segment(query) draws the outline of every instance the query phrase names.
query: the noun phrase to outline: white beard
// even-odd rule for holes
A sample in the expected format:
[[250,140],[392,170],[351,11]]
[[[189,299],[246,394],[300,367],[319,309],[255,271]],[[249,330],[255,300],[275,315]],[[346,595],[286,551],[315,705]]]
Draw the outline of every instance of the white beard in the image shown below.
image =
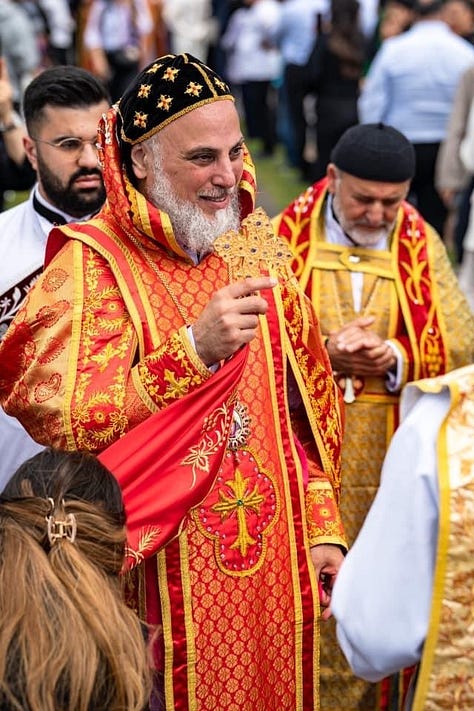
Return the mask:
[[371,229],[369,230],[364,228],[363,224],[354,224],[346,220],[343,214],[338,197],[334,194],[333,201],[333,207],[334,213],[342,229],[345,233],[356,245],[367,248],[371,248],[375,247],[383,240],[387,240],[394,226],[394,222],[390,224],[382,223],[379,228],[375,230]]
[[[169,216],[176,240],[185,251],[200,258],[211,252],[213,243],[218,236],[230,230],[238,230],[240,225],[240,211],[237,191],[233,190],[231,194],[231,201],[228,206],[216,212],[215,216],[209,216],[197,205],[178,197],[170,181],[163,171],[160,155],[154,150],[154,169],[156,178],[150,192],[150,198],[154,205]],[[214,189],[215,197],[221,197],[229,192],[222,189]]]

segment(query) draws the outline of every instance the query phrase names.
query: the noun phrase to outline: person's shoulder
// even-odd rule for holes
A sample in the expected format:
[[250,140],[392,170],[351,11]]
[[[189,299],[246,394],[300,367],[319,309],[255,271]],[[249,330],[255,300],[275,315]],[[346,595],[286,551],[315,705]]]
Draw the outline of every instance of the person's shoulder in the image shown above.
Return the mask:
[[403,52],[408,51],[404,49],[405,45],[411,45],[415,44],[413,38],[409,36],[410,29],[398,35],[385,39],[380,45],[371,63],[379,65],[384,64],[391,66],[394,61],[398,63]]
[[21,220],[24,215],[32,209],[29,198],[4,211],[0,212],[0,243],[5,240],[9,240],[13,237],[5,229],[6,225],[13,225]]

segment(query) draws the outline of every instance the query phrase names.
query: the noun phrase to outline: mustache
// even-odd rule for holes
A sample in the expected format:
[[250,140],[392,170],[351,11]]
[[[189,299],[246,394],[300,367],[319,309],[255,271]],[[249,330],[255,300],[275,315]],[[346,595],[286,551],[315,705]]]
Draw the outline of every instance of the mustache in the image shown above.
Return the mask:
[[354,223],[355,228],[356,227],[361,227],[363,228],[370,227],[374,229],[386,229],[390,226],[387,222],[383,221],[375,225],[372,224],[365,220],[361,220]]
[[199,197],[204,198],[208,198],[217,199],[228,196],[232,196],[236,191],[232,188],[228,189],[222,188],[207,192],[199,193]]
[[102,171],[98,168],[88,169],[84,168],[80,168],[71,175],[69,182],[70,186],[77,179],[83,177],[99,176],[102,180]]

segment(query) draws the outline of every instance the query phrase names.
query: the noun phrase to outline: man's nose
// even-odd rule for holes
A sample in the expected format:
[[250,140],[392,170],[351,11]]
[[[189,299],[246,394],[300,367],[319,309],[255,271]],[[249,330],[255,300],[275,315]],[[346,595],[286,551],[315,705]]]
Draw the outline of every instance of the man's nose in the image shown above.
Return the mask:
[[84,141],[82,148],[78,158],[78,163],[81,167],[96,168],[98,167],[98,153],[97,148],[94,142]]
[[216,163],[216,169],[213,179],[213,184],[229,189],[235,187],[237,181],[236,177],[235,164],[228,158],[224,158]]
[[384,219],[384,209],[383,204],[379,201],[375,201],[368,206],[366,213],[367,218],[370,224],[375,226],[381,224]]

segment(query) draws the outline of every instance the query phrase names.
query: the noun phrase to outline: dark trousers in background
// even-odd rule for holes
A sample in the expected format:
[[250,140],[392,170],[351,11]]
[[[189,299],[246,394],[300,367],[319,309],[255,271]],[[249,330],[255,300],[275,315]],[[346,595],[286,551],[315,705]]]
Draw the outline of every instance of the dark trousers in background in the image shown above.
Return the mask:
[[111,96],[112,102],[118,101],[130,84],[136,77],[139,72],[140,67],[138,59],[135,61],[128,61],[125,56],[121,51],[115,51],[113,52],[106,52],[107,59],[111,70],[111,77],[108,83],[108,88]]
[[463,256],[463,241],[468,225],[471,208],[471,195],[474,189],[474,177],[472,177],[469,182],[468,186],[460,193],[458,203],[454,228],[454,241],[456,262],[461,265]]
[[276,90],[268,79],[264,81],[250,81],[242,84],[242,99],[247,132],[247,136],[250,138],[260,139],[262,143],[263,153],[267,155],[271,155],[276,145]]
[[308,92],[308,74],[307,69],[303,66],[292,64],[287,64],[284,70],[283,90],[285,97],[288,120],[288,138],[287,151],[289,164],[299,169],[304,173],[306,166],[304,155],[306,140],[307,123],[305,113],[304,104],[304,100]]
[[428,143],[413,144],[416,156],[416,169],[414,178],[411,185],[409,199],[417,208],[423,217],[439,234],[443,238],[444,227],[447,216],[447,210],[435,187],[434,181],[436,160],[440,144],[440,142]]

